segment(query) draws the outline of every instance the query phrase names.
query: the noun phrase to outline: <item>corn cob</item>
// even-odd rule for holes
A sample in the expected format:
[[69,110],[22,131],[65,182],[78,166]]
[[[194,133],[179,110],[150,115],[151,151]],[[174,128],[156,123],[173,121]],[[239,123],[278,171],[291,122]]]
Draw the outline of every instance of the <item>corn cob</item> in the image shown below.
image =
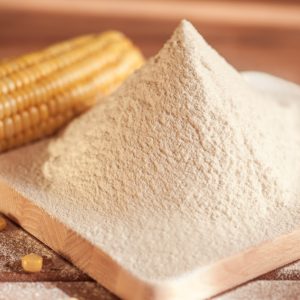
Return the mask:
[[0,152],[29,143],[38,139],[51,135],[74,117],[88,108],[103,96],[111,92],[138,67],[143,63],[143,58],[139,50],[125,37],[120,33],[112,31],[97,35],[90,35],[78,38],[55,45],[44,50],[0,63]]

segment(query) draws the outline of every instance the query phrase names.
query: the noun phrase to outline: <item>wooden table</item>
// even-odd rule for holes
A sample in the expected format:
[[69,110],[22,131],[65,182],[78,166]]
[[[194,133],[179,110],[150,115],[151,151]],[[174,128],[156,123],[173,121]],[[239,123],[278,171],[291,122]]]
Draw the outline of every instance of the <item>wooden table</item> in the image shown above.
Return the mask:
[[293,81],[300,83],[300,6],[299,2],[266,0],[262,2],[244,1],[231,2],[226,0],[220,1],[181,1],[177,0],[159,1],[112,0],[108,1],[94,0],[25,0],[0,0],[0,57],[12,56],[41,48],[51,43],[82,34],[110,29],[120,30],[127,34],[143,51],[147,57],[156,53],[168,38],[181,19],[185,18],[193,22],[206,39],[231,63],[240,70],[257,70],[269,72]]
[[[16,55],[41,48],[51,43],[80,34],[114,28],[123,31],[132,38],[143,51],[147,57],[156,53],[171,33],[181,18],[188,18],[194,23],[209,42],[235,66],[240,70],[259,70],[272,73],[300,83],[300,8],[299,1],[288,1],[287,6],[275,1],[270,4],[246,1],[227,4],[227,1],[212,1],[208,2],[190,1],[177,2],[170,0],[166,2],[141,1],[137,2],[129,0],[116,1],[76,0],[70,5],[70,0],[45,0],[41,2],[34,0],[19,1],[15,0],[0,0],[0,58]],[[9,222],[8,228],[0,234],[0,300],[81,299],[92,300],[117,298],[20,228]],[[238,299],[242,300],[253,299],[300,299],[300,262],[265,275],[258,279],[214,299]],[[27,274],[22,271],[20,264],[20,257],[31,252],[44,256],[45,264],[42,272],[35,274]]]
[[[52,300],[65,300],[69,299],[88,300],[112,300],[119,299],[102,287],[40,242],[17,226],[8,220],[8,226],[4,231],[0,232],[0,300],[39,300],[43,299]],[[249,299],[272,299],[276,300],[283,299],[300,299],[300,262],[298,262],[265,275],[251,282],[236,289],[214,298],[219,300],[224,299],[246,300]],[[35,253],[44,257],[44,267],[40,273],[30,274],[23,271],[20,262],[20,257],[30,253]]]

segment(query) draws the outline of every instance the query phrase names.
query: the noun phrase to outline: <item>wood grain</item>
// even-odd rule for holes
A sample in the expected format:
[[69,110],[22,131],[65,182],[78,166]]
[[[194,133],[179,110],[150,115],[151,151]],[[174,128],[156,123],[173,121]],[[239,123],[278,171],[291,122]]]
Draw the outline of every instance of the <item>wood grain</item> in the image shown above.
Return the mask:
[[117,300],[118,298],[94,282],[34,282],[4,283],[0,283],[0,300],[76,300]]
[[[91,300],[115,300],[119,299],[95,283],[91,282],[36,282],[34,283],[0,283],[0,300],[39,300],[44,299],[51,300],[66,299]],[[213,300],[251,300],[255,299],[266,300],[278,300],[287,299],[296,300],[300,299],[300,281],[257,281],[255,282],[251,282],[227,293],[210,299]]]
[[[300,261],[298,261],[298,262],[290,264],[282,268],[280,268],[265,274],[258,279],[269,280],[299,280],[300,282]],[[299,293],[300,295],[300,291],[299,289]]]
[[[292,233],[249,249],[229,258],[224,259],[197,271],[188,276],[171,281],[158,284],[146,282],[129,273],[100,249],[94,246],[74,232],[23,197],[3,183],[0,183],[0,189],[2,197],[0,204],[0,210],[19,224],[29,232],[66,258],[99,282],[105,287],[122,298],[129,299],[184,299],[185,297],[193,299],[210,297],[230,289],[265,273],[292,262],[300,258],[300,229]],[[273,257],[265,259],[271,252]]]
[[[4,231],[0,232],[0,282],[27,281],[78,281],[91,280],[88,276],[69,263],[53,251],[36,239],[11,222],[7,220],[8,224],[7,228]],[[37,273],[25,273],[21,266],[21,257],[30,253],[35,253],[42,256],[44,261],[42,271]]]
[[[98,300],[118,299],[96,283],[90,281],[92,280],[76,268],[72,266],[54,252],[39,241],[34,238],[18,226],[7,220],[8,226],[5,231],[0,232],[0,283],[0,300],[16,299],[31,300],[35,297],[51,299],[57,300],[57,296],[60,291],[68,296],[77,298],[83,300],[100,299]],[[254,282],[246,285],[224,294],[221,298],[237,299],[244,300],[244,297],[250,297],[255,293],[256,297],[261,299],[268,293],[274,297],[283,297],[290,294],[292,289],[294,293],[300,293],[300,285],[295,280],[300,280],[300,262],[276,270],[264,275],[258,280],[258,284]],[[42,272],[33,274],[23,272],[21,268],[20,261],[21,256],[30,252],[34,252],[44,257],[44,264]],[[24,289],[26,289],[26,296],[24,299]],[[266,280],[274,281],[267,284]],[[219,299],[218,295],[215,299]],[[292,284],[287,281],[292,281]]]
[[55,251],[63,256],[99,282],[105,287],[119,296],[127,299],[151,299],[151,287],[147,284],[134,277],[121,267],[106,254],[81,237],[75,232],[68,228],[58,221],[51,217],[44,211],[39,208],[4,184],[0,182],[0,192],[1,196],[0,211],[21,226],[27,231],[50,247]]
[[55,42],[78,35],[91,32],[98,32],[112,28],[123,31],[138,45],[147,56],[154,55],[162,46],[182,18],[190,19],[207,40],[239,70],[259,70],[271,73],[299,83],[300,79],[299,67],[300,63],[300,5],[296,3],[288,6],[281,4],[253,3],[249,1],[244,3],[233,3],[226,1],[217,2],[213,1],[208,2],[188,1],[181,2],[173,1],[154,2],[150,1],[129,2],[125,0],[119,1],[87,1],[77,0],[70,5],[70,0],[58,1],[37,1],[24,1],[0,1],[0,57],[12,56],[38,49]]
[[[7,0],[0,2],[0,57],[12,56],[38,49],[60,40],[89,32],[97,32],[108,29],[113,28],[123,31],[133,39],[142,49],[147,56],[155,54],[169,36],[181,18],[190,18],[200,31],[211,44],[235,66],[240,70],[253,69],[269,72],[293,81],[300,83],[300,74],[299,70],[300,60],[300,32],[299,28],[300,16],[299,12],[300,6],[298,1],[293,1],[292,5],[286,6],[282,1],[269,5],[268,0],[263,3],[257,3],[253,6],[250,0],[243,4],[239,3],[234,4],[227,1],[211,1],[204,4],[193,1],[186,1],[178,5],[177,1],[171,0],[162,5],[156,2],[138,4],[134,1],[115,1],[107,4],[103,8],[103,2],[94,3],[80,0],[71,6],[69,1],[44,1],[45,6],[35,1],[25,1]],[[262,280],[246,285],[223,295],[220,299],[268,299],[299,298],[300,288],[298,282],[276,281],[266,286]],[[0,280],[13,280],[18,276],[19,280],[29,281],[34,280],[75,280],[71,275],[59,273],[64,266],[64,262],[53,254],[47,264],[46,272],[33,276],[21,273],[18,264],[8,264],[6,268],[7,272],[0,270]],[[66,236],[66,231],[72,248],[72,256],[64,253],[69,260],[74,261],[78,257],[78,265],[88,268],[93,260],[86,255],[81,256],[81,248],[98,259],[92,250],[73,234],[69,235],[69,231],[62,230],[62,236]],[[260,277],[269,280],[277,279],[284,280],[292,280],[299,279],[300,269],[299,264],[295,264],[276,270]],[[25,224],[33,231],[42,221],[43,229],[39,229],[39,234],[50,235],[47,227],[57,223],[47,217],[39,216],[37,221],[29,215]],[[80,296],[80,299],[93,299],[94,287],[90,286],[84,282],[77,283],[60,283],[63,291],[69,286],[70,291],[89,286],[89,292]],[[53,244],[62,247],[60,240],[61,235],[56,232],[59,237],[53,238]],[[23,213],[27,215],[36,212],[36,208],[26,208]],[[84,280],[83,274],[78,271],[78,279]],[[3,290],[5,283],[0,286],[0,300]],[[68,292],[67,295],[74,297],[75,293]],[[4,197],[0,191],[0,203]],[[103,296],[96,299],[110,299]],[[244,264],[245,272],[247,272],[247,264]],[[106,276],[97,272],[97,276]],[[108,262],[106,268],[111,267]],[[53,272],[47,268],[53,268]],[[11,290],[17,290],[16,286]]]
[[[154,15],[157,19],[168,20],[172,20],[184,17],[192,21],[196,21],[200,19],[208,23],[234,24],[251,26],[255,26],[286,28],[300,28],[300,22],[299,18],[300,10],[299,6],[295,5],[286,5],[278,3],[273,3],[271,10],[269,5],[265,3],[253,3],[249,2],[235,3],[228,1],[182,1],[178,2],[152,1],[120,0],[118,1],[107,1],[79,0],[73,1],[71,6],[69,0],[54,0],[50,1],[28,0],[26,2],[18,0],[2,0],[0,6],[3,9],[10,10],[35,11],[40,13],[44,11],[59,14],[77,14],[102,17],[107,16],[114,18],[124,17],[131,18],[148,19],[152,20]],[[240,13],[243,11],[247,11],[247,17]]]
[[251,282],[245,285],[231,291],[223,295],[213,298],[215,300],[255,300],[253,299],[262,300],[282,300],[286,299],[295,300],[300,300],[300,281],[260,281]]

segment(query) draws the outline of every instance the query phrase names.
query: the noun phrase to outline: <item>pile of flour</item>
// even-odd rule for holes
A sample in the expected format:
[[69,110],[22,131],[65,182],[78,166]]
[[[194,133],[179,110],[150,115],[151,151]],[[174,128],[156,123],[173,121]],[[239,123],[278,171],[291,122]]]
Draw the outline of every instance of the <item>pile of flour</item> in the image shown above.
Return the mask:
[[[0,162],[2,177],[18,190],[32,199],[40,206],[94,244],[98,246],[129,270],[147,279],[159,279],[175,276],[207,264],[252,245],[294,229],[300,214],[299,200],[300,152],[299,108],[292,102],[282,103],[252,89],[236,70],[235,70],[207,44],[190,23],[183,21],[163,49],[128,80],[116,93],[73,122],[57,138],[2,156]],[[24,157],[35,157],[31,164]],[[12,160],[17,163],[11,173]]]

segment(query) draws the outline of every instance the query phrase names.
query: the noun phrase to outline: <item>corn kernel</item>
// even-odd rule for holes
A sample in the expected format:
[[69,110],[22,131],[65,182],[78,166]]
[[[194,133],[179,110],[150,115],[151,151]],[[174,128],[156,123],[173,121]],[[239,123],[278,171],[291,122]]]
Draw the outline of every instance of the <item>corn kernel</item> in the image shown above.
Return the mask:
[[6,228],[7,224],[6,220],[2,217],[0,217],[0,231],[4,230]]
[[49,115],[48,107],[44,104],[43,104],[41,105],[40,105],[39,109],[40,113],[40,117],[42,121],[44,121],[48,119]]
[[8,138],[13,136],[14,134],[14,123],[12,119],[10,118],[8,118],[4,120],[4,132],[6,137]]
[[31,124],[34,125],[38,124],[39,120],[39,116],[40,118],[38,110],[34,105],[33,107],[31,107],[29,111],[30,115]]
[[36,254],[32,253],[22,257],[21,261],[22,265],[22,268],[27,272],[32,272],[32,273],[36,272],[40,272],[42,268],[43,264],[43,258]]
[[7,101],[3,103],[4,113],[5,117],[9,117],[11,115],[12,111],[12,109],[9,101]]
[[[15,132],[14,130],[15,134],[16,134],[22,131],[22,120],[20,115],[18,114],[17,114],[13,116],[14,128]],[[1,137],[1,133],[0,135]]]
[[4,128],[4,124],[3,121],[0,120],[0,140],[4,138],[5,134]]
[[27,111],[23,111],[21,114],[22,124],[24,130],[26,130],[31,127],[30,117],[29,113]]
[[110,92],[115,88],[135,69],[142,64],[143,59],[140,53],[122,34],[115,32],[109,32],[99,35],[91,35],[64,42],[42,51],[25,55],[15,59],[0,62],[0,153],[2,152],[44,137],[55,132],[76,115],[87,109],[106,93]]
[[4,104],[0,102],[0,120],[4,117],[5,113],[4,106]]

